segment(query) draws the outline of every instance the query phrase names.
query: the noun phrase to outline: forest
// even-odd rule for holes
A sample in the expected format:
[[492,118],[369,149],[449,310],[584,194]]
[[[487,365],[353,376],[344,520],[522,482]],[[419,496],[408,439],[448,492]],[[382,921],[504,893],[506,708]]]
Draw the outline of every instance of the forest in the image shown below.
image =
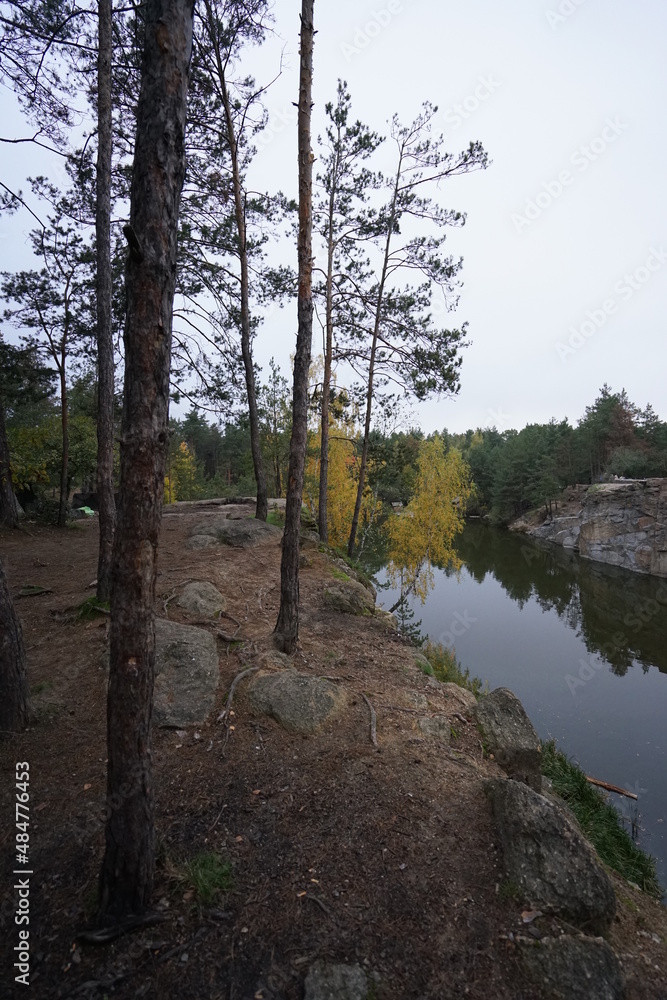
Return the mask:
[[[488,516],[493,523],[506,524],[528,510],[543,506],[548,511],[564,487],[619,478],[661,477],[667,475],[667,423],[660,420],[650,403],[642,410],[629,400],[625,391],[615,392],[605,384],[574,426],[565,418],[517,429],[476,428],[457,435],[444,428],[438,434],[444,454],[455,450],[468,466],[473,488],[467,503],[467,514]],[[19,498],[32,515],[48,523],[58,518],[61,458],[60,405],[54,396],[53,373],[32,365],[21,380],[18,352],[6,344],[0,344],[3,361],[3,391],[13,482]],[[203,410],[193,406],[183,418],[170,420],[165,487],[165,502],[256,495],[248,413],[239,407],[224,420],[213,421]],[[415,428],[385,430],[375,427],[369,437],[368,473],[362,510],[362,534],[378,519],[384,522],[395,504],[409,505],[415,494],[420,446],[435,437]],[[342,392],[331,393],[329,425],[329,533],[335,546],[343,547],[349,534],[358,481],[361,440],[358,410]],[[259,441],[269,497],[284,498],[291,431],[290,389],[287,381],[272,362],[269,382],[258,382]],[[68,489],[87,494],[96,491],[96,384],[92,375],[77,378],[69,388],[70,431]],[[310,410],[304,500],[313,518],[317,519],[321,441],[317,363],[310,378]],[[120,402],[115,407],[116,442],[120,425]],[[118,469],[118,447],[116,443],[114,469]],[[339,501],[334,511],[330,506],[333,496]]]
[[[294,655],[299,639],[299,542],[304,504],[316,523],[321,540],[358,557],[373,526],[386,522],[396,572],[413,574],[448,558],[467,510],[505,523],[529,507],[548,506],[567,483],[597,481],[602,477],[664,475],[667,469],[667,427],[649,405],[643,411],[606,385],[574,427],[567,420],[502,432],[494,428],[427,435],[405,424],[410,401],[456,396],[468,334],[466,321],[448,322],[457,305],[463,261],[456,253],[456,230],[466,223],[465,211],[445,205],[446,180],[487,169],[490,158],[479,140],[453,152],[446,149],[428,94],[407,123],[393,115],[383,136],[355,118],[348,86],[340,79],[326,106],[323,136],[311,135],[314,0],[302,0],[297,111],[298,199],[257,187],[254,166],[270,120],[264,99],[271,82],[247,75],[246,61],[274,29],[267,0],[160,0],[126,6],[32,0],[3,4],[0,79],[15,93],[30,133],[1,139],[46,150],[59,159],[54,176],[28,176],[29,193],[0,179],[0,213],[29,215],[33,265],[0,273],[0,522],[19,528],[21,509],[65,529],[77,493],[95,496],[100,531],[96,599],[109,610],[109,675],[107,709],[107,818],[95,924],[120,931],[140,924],[150,905],[156,855],[150,737],[155,658],[155,597],[162,502],[241,494],[255,497],[255,517],[267,521],[269,496],[285,497],[279,612],[272,638],[282,654]],[[0,564],[0,631],[8,653],[0,667],[0,730],[17,731],[30,720],[24,646],[4,572]],[[290,379],[273,363],[262,373],[255,358],[258,337],[270,337],[271,310],[285,306],[296,315]],[[388,517],[392,504],[403,506],[403,516]],[[313,358],[314,329],[323,348]]]

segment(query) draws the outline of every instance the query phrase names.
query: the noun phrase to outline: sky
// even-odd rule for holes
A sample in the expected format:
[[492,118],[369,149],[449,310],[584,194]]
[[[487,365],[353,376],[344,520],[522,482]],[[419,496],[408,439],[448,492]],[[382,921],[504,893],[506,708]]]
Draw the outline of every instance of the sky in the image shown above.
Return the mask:
[[[667,132],[665,128],[667,5],[655,0],[508,0],[449,0],[439,3],[422,0],[315,0],[313,137],[324,131],[324,104],[334,98],[338,78],[348,81],[354,116],[383,135],[394,112],[405,122],[413,121],[425,99],[438,106],[436,125],[446,136],[446,149],[455,152],[480,139],[492,162],[488,169],[443,182],[436,196],[443,206],[467,213],[466,227],[449,229],[445,252],[464,259],[459,306],[442,321],[455,327],[467,320],[470,345],[464,352],[459,395],[412,405],[404,420],[429,432],[495,426],[500,430],[566,417],[575,424],[605,382],[643,408],[649,402],[667,420],[665,329],[667,289]],[[298,94],[299,0],[276,0],[274,34],[261,49],[250,52],[243,68],[265,83],[283,69],[265,97],[270,123],[255,160],[253,184],[296,196],[297,147],[295,102]],[[273,355],[287,375],[296,332],[296,304],[269,313],[255,343],[256,358],[265,371]],[[63,171],[56,158],[4,145],[2,176],[25,189],[25,173]],[[0,223],[0,269],[12,269],[26,252],[25,235],[31,220],[15,218]],[[2,134],[28,134],[5,91]],[[296,249],[288,244],[280,252],[295,266]],[[321,352],[318,329],[314,330],[313,353]],[[390,159],[377,163],[390,170]]]

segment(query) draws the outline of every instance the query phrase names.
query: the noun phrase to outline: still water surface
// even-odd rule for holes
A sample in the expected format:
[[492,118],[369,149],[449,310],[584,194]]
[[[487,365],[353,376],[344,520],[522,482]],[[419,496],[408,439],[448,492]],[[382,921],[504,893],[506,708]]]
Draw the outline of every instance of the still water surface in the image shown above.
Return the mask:
[[[586,773],[638,793],[638,803],[616,795],[610,796],[619,810],[629,818],[638,805],[641,826],[638,843],[658,860],[659,881],[667,888],[667,582],[591,562],[555,546],[541,546],[529,539],[477,522],[469,522],[459,539],[458,552],[465,565],[458,573],[434,568],[435,585],[423,605],[413,597],[414,621],[421,620],[421,632],[454,647],[461,664],[493,688],[504,685],[515,691],[542,739],[554,737],[561,749],[576,759]],[[378,594],[378,602],[388,609],[398,597],[397,590],[387,589]],[[383,570],[375,573],[381,584],[387,580]]]

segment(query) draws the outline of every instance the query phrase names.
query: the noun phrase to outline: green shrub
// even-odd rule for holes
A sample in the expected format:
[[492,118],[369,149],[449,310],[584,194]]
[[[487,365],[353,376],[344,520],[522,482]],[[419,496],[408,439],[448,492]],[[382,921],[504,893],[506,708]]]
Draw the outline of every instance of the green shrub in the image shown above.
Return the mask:
[[553,740],[542,744],[542,773],[552,781],[554,791],[566,802],[576,817],[586,838],[592,843],[602,861],[626,879],[640,886],[648,894],[660,900],[663,893],[657,878],[656,861],[637,846],[622,825],[621,817],[600,791],[590,784],[581,768],[558,749]]
[[209,906],[213,903],[219,892],[228,892],[232,886],[232,864],[214,852],[202,852],[169,873],[173,882],[182,887],[186,885],[195,892],[198,900],[202,905]]
[[468,690],[477,698],[483,690],[483,683],[479,678],[471,677],[468,669],[463,669],[455,654],[455,650],[436,642],[427,639],[422,648],[422,652],[431,665],[435,678],[444,683],[450,682]]

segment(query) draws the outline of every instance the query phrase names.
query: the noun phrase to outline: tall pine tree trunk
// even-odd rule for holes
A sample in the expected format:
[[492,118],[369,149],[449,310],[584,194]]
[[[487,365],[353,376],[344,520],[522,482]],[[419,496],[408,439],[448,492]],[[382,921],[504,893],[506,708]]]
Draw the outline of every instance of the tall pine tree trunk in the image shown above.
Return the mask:
[[279,614],[275,628],[276,640],[286,654],[294,653],[298,639],[299,617],[299,541],[305,460],[307,443],[308,381],[311,356],[313,307],[312,294],[312,170],[313,158],[310,135],[314,28],[313,23],[314,0],[302,0],[300,62],[300,80],[298,112],[299,214],[298,252],[298,328],[294,367],[293,394],[293,422],[290,447],[281,569],[281,596]]
[[112,0],[98,0],[98,147],[96,173],[96,240],[97,262],[96,283],[97,313],[98,397],[97,432],[97,486],[99,509],[99,548],[97,578],[97,596],[100,601],[109,600],[111,588],[111,566],[115,517],[115,507],[113,483],[114,389],[114,365],[112,327],[112,286],[110,236],[111,198],[112,144],[111,65],[112,61]]
[[19,513],[18,504],[14,493],[11,474],[10,457],[6,431],[5,416],[5,402],[0,394],[0,523],[8,527],[18,527],[19,519]]
[[384,255],[377,297],[368,373],[364,430],[357,492],[347,551],[348,557],[352,558],[354,553],[367,467],[374,386],[374,368],[384,300],[384,291],[389,265],[391,244],[396,214],[402,163],[402,158],[399,158],[387,228]]
[[169,377],[179,204],[185,169],[184,133],[193,23],[193,0],[150,0],[146,8],[146,30],[132,182],[130,225],[124,228],[130,248],[126,271],[125,376],[121,447],[121,497],[113,552],[107,733],[108,754],[106,848],[101,871],[98,922],[117,925],[145,912],[150,902],[154,868],[154,804],[150,752],[150,738],[155,656],[154,598],[168,431]]
[[[329,203],[327,254],[325,321],[325,342],[321,418],[320,472],[319,481],[318,516],[318,530],[322,542],[328,543],[328,477],[329,455],[329,403],[332,367],[333,335],[333,282],[334,246],[333,229],[335,198],[335,183],[332,182]],[[335,181],[336,168],[334,167],[333,176]]]
[[0,735],[21,729],[28,723],[30,716],[29,694],[26,667],[26,660],[21,628],[13,606],[5,573],[0,561]]
[[[257,399],[251,342],[248,255],[244,198],[241,182],[238,143],[235,133],[229,94],[219,49],[216,45],[216,55],[218,62],[218,72],[221,82],[223,103],[232,170],[232,181],[241,273],[240,298],[241,344],[245,373],[250,427],[251,451],[256,482],[256,519],[267,521],[268,509],[268,498],[266,480],[262,460]],[[211,6],[207,1],[207,11],[212,18]]]
[[61,422],[62,449],[61,460],[58,526],[62,528],[66,525],[69,488],[69,439],[68,398],[64,362],[64,358],[59,372],[60,376]]

